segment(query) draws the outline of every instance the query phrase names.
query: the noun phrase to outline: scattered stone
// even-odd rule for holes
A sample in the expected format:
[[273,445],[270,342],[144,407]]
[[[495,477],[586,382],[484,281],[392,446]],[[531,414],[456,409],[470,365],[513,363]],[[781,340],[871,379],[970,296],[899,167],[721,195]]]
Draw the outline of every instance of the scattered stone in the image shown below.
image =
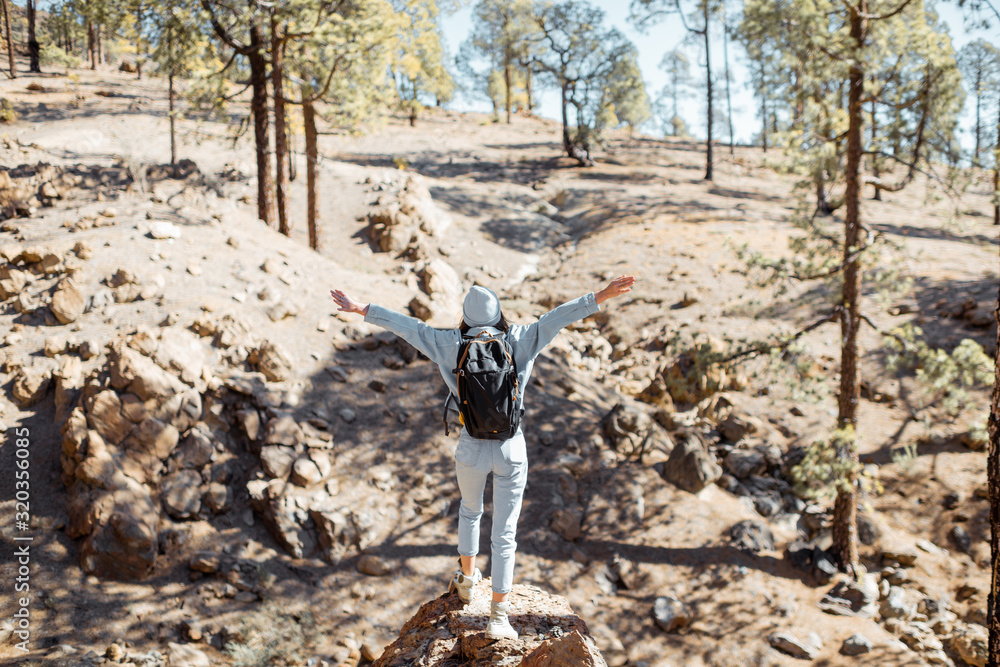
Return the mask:
[[972,585],[968,583],[964,583],[957,588],[955,601],[963,602],[979,594],[980,590],[977,586]]
[[987,628],[978,624],[968,623],[970,624],[960,623],[955,628],[951,637],[951,645],[953,649],[966,663],[975,667],[985,667],[988,660],[988,648],[989,640]]
[[423,295],[417,295],[411,299],[408,305],[408,309],[413,316],[423,321],[428,321],[434,318],[435,312],[432,302]]
[[212,461],[215,447],[211,431],[203,424],[199,424],[191,429],[189,434],[178,450],[178,462],[180,467],[199,470]]
[[859,583],[850,578],[839,581],[821,600],[818,606],[826,613],[867,618],[873,618],[878,610],[879,588],[874,575],[866,575]]
[[765,472],[767,465],[766,461],[761,453],[755,450],[733,449],[725,458],[724,463],[727,469],[738,479],[745,479],[752,475],[760,475]]
[[[291,467],[291,474],[290,481],[294,484],[304,487],[312,486],[320,482],[325,475],[319,464],[312,456],[302,456],[295,460]],[[329,462],[329,458],[323,459],[322,457],[316,456],[315,458],[326,461],[326,472],[328,473],[332,467]]]
[[795,658],[806,660],[812,660],[816,657],[819,647],[815,645],[812,641],[806,642],[799,639],[793,634],[789,632],[780,632],[768,636],[767,641],[774,648]]
[[288,352],[280,344],[265,340],[257,350],[256,369],[262,373],[270,381],[274,382],[286,380],[291,376],[292,359]]
[[729,536],[735,548],[752,553],[758,553],[762,551],[773,551],[775,546],[773,533],[767,525],[759,521],[745,520],[735,524],[730,528]]
[[949,533],[950,538],[958,550],[968,555],[971,555],[972,549],[972,541],[971,537],[967,531],[962,525],[958,524],[953,526]]
[[887,597],[882,600],[880,611],[883,618],[887,619],[898,618],[906,620],[912,618],[916,611],[916,605],[909,601],[906,590],[900,587],[891,586]]
[[85,405],[87,413],[87,421],[90,427],[98,432],[106,442],[116,445],[122,442],[131,431],[133,427],[132,423],[121,414],[122,403],[119,396],[115,391],[107,389],[91,397],[89,401],[85,399]]
[[181,230],[178,225],[165,221],[152,221],[149,226],[149,233],[152,238],[157,239],[173,239],[180,238],[181,234]]
[[207,574],[213,574],[219,571],[220,567],[220,559],[219,555],[212,551],[198,551],[191,555],[189,562],[190,569]]
[[873,650],[873,644],[866,636],[860,633],[855,634],[845,639],[840,649],[840,653],[846,656],[856,656],[868,653]]
[[867,546],[872,546],[877,543],[881,535],[881,531],[876,523],[869,517],[865,514],[859,513],[857,516],[857,528],[858,540],[863,544]]
[[655,420],[643,411],[618,403],[601,419],[600,426],[604,436],[613,450],[626,457],[639,457],[653,451],[667,452],[673,448],[673,444],[669,436]]
[[581,536],[582,511],[575,509],[557,509],[553,515],[551,522],[551,528],[564,539],[568,541],[573,541]]
[[529,654],[519,663],[520,667],[554,667],[558,666],[589,667],[606,667],[607,664],[601,655],[593,638],[574,631],[545,641]]
[[168,642],[167,661],[170,667],[211,667],[211,662],[208,656],[202,651],[188,644],[180,644],[172,642]]
[[51,369],[34,366],[19,369],[12,387],[12,394],[15,401],[22,408],[30,406],[40,401],[45,395],[51,383]]
[[785,555],[796,568],[810,573],[818,581],[822,583],[830,581],[838,572],[833,556],[826,550],[814,544],[797,539],[786,548]]
[[82,260],[87,260],[91,258],[93,254],[92,248],[85,241],[77,241],[73,246],[72,250],[77,257]]
[[236,418],[247,437],[250,441],[256,441],[260,434],[260,429],[261,425],[259,413],[255,409],[249,408],[240,410],[236,412]]
[[653,613],[656,624],[665,632],[671,633],[681,629],[689,624],[693,617],[693,612],[687,604],[672,596],[659,596],[654,602]]
[[717,427],[720,434],[728,442],[735,443],[741,440],[745,437],[759,432],[761,428],[759,420],[753,417],[735,414],[731,414],[719,423]]
[[60,282],[52,296],[49,307],[56,319],[62,324],[68,324],[78,319],[83,312],[86,304],[86,300],[82,293],[71,279],[66,279]]
[[440,296],[448,298],[458,298],[461,292],[461,282],[457,273],[451,265],[439,258],[433,258],[425,264],[417,274],[421,282],[421,289],[431,297]]
[[147,488],[135,480],[122,476],[119,487],[108,496],[104,496],[104,508],[107,513],[96,517],[93,530],[85,539],[81,547],[81,567],[85,573],[104,578],[128,581],[142,579],[153,571],[158,550],[157,522],[159,513]]
[[698,438],[690,436],[675,445],[662,469],[661,475],[667,481],[672,483],[681,489],[692,493],[696,493],[718,480],[722,473],[722,469],[707,452]]
[[352,423],[356,418],[356,414],[354,410],[350,408],[346,407],[339,410],[339,415],[345,423]]
[[280,445],[268,445],[261,449],[260,457],[263,470],[270,478],[284,478],[288,475],[295,460],[295,454],[292,448]]
[[159,460],[164,460],[174,451],[179,439],[179,433],[176,427],[171,423],[165,423],[155,417],[149,416],[139,423],[125,443],[128,449],[140,452],[147,452]]
[[358,562],[357,567],[358,571],[365,575],[380,577],[389,574],[393,568],[390,564],[377,556],[370,554],[361,557]]
[[161,482],[161,496],[164,507],[167,513],[174,518],[180,520],[192,518],[201,510],[201,498],[200,485],[202,480],[200,473],[192,470],[180,470],[164,477]]
[[882,560],[887,564],[896,564],[903,567],[911,567],[915,564],[918,557],[918,553],[915,549],[905,548],[898,549],[886,548],[882,548]]

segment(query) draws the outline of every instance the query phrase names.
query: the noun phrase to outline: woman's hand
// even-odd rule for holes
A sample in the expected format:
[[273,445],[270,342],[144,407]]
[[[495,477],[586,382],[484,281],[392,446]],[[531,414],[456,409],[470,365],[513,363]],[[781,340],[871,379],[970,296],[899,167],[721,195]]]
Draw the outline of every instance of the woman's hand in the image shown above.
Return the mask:
[[331,295],[339,307],[337,311],[356,313],[363,316],[367,315],[370,304],[362,304],[353,300],[341,290],[331,290]]
[[606,287],[595,293],[596,302],[599,304],[607,300],[621,295],[630,292],[632,286],[635,282],[635,277],[630,275],[624,275],[612,281]]

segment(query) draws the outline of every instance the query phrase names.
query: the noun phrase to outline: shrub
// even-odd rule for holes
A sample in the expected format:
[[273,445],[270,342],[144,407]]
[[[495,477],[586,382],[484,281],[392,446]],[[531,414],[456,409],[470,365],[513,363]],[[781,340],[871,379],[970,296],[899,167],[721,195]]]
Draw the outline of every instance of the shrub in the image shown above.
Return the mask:
[[40,61],[43,66],[56,67],[66,70],[79,67],[81,63],[81,59],[75,55],[68,53],[54,44],[49,43],[44,45],[41,49],[40,54]]

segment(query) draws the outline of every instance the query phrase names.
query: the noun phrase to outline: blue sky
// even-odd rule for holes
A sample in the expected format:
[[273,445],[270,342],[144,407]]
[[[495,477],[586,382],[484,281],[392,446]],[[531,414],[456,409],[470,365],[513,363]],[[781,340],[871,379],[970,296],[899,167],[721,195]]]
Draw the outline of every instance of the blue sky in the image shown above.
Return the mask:
[[[678,17],[669,17],[644,33],[637,31],[628,19],[629,0],[590,0],[605,11],[608,25],[616,27],[634,43],[639,53],[639,62],[650,98],[654,100],[666,81],[666,76],[658,66],[665,52],[681,46],[686,34]],[[747,142],[759,127],[755,104],[750,90],[745,84],[749,78],[742,49],[735,43],[729,44],[734,133],[737,142]],[[939,2],[934,6],[948,26],[956,51],[967,42],[977,38],[985,38],[995,43],[1000,41],[1000,30],[995,24],[991,34],[983,30],[966,31],[962,13],[955,2]],[[463,0],[457,12],[442,17],[448,51],[452,60],[460,44],[470,33],[473,0]],[[682,105],[680,113],[693,135],[705,138],[704,93],[692,89]],[[540,94],[538,114],[555,119],[559,118],[558,92],[545,90]],[[714,77],[723,74],[722,30],[720,26],[713,38],[712,64]],[[489,102],[472,100],[459,94],[449,106],[459,110],[490,111]],[[971,97],[967,102],[961,125],[963,145],[971,146]],[[699,66],[698,49],[692,46],[682,46],[692,61],[692,76],[703,82],[704,68]],[[725,98],[719,104],[717,113],[725,113]],[[661,130],[657,127],[649,129],[659,136]],[[729,141],[726,134],[720,141]]]

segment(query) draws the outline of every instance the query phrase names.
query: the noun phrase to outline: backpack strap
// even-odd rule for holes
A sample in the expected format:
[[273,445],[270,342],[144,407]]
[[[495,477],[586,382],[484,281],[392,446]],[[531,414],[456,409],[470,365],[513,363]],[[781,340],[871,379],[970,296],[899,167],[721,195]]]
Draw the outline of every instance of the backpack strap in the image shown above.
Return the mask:
[[444,404],[443,420],[445,426],[446,436],[450,435],[448,417],[448,410],[449,406],[455,399],[454,395],[449,390],[448,396]]

